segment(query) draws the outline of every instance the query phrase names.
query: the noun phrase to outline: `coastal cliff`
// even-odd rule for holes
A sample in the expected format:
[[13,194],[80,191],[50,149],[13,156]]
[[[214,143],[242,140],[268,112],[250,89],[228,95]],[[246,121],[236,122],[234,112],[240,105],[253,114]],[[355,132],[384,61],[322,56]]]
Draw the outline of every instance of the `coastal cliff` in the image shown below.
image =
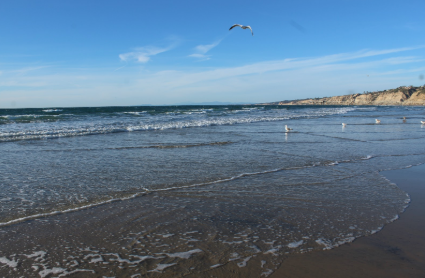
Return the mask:
[[397,106],[401,105],[416,106],[425,106],[425,85],[420,87],[404,86],[394,89],[372,92],[368,92],[361,94],[354,94],[339,96],[319,98],[288,101],[282,101],[268,104],[281,105],[392,105]]

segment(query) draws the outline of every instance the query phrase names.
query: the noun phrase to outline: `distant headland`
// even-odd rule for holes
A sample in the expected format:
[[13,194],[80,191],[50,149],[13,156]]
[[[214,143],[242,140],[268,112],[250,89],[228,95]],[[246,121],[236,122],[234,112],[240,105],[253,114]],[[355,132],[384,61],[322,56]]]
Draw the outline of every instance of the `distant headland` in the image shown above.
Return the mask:
[[368,92],[339,96],[319,98],[295,100],[291,100],[268,103],[263,103],[263,105],[384,105],[401,106],[399,105],[408,106],[425,106],[425,85],[420,87],[408,86],[402,86],[394,89],[372,92]]

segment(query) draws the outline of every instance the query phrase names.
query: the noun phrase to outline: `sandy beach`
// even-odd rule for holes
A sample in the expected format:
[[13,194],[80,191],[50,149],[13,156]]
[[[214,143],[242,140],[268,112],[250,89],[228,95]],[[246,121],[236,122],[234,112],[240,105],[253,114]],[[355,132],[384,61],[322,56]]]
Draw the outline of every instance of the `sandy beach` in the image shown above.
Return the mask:
[[401,214],[399,219],[387,225],[379,232],[370,236],[359,238],[353,242],[334,249],[295,255],[285,259],[283,263],[277,271],[270,276],[274,278],[285,277],[289,278],[302,277],[425,277],[425,224],[423,220],[425,216],[425,164],[406,169],[381,172],[387,178],[409,194],[411,198],[410,206]]

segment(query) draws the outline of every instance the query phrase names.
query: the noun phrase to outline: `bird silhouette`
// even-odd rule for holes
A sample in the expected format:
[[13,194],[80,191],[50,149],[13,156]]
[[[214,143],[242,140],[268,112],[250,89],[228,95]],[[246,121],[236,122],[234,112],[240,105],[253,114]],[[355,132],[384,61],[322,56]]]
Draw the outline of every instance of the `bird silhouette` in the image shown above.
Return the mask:
[[251,27],[250,26],[246,26],[238,24],[234,24],[234,25],[230,27],[229,31],[235,27],[237,26],[243,29],[250,29],[253,36],[253,32]]

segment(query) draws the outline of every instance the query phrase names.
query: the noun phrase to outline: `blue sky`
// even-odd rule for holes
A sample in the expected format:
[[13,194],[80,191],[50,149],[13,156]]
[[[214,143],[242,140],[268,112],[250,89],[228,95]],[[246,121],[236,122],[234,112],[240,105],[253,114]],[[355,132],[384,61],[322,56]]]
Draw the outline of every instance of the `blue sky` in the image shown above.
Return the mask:
[[[0,2],[0,108],[80,106],[136,105],[147,104],[157,105],[187,102],[231,102],[254,103],[337,95],[387,89],[408,85],[425,85],[425,65],[425,1],[350,1],[346,0],[332,1],[145,1],[15,0]],[[254,36],[247,30],[236,28],[228,30],[235,23],[252,26]]]

